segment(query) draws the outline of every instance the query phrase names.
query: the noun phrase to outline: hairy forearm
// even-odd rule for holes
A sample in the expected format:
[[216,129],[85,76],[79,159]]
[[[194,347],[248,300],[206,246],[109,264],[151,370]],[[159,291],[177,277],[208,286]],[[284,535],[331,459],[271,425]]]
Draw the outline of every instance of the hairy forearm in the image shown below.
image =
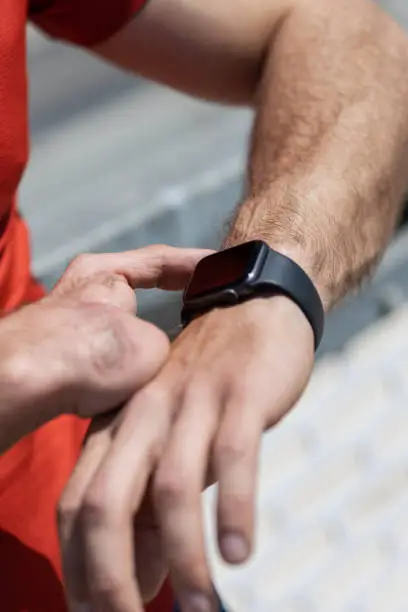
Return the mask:
[[354,2],[300,1],[275,30],[271,38],[256,101],[258,110],[254,130],[246,197],[233,222],[227,245],[254,238],[261,238],[292,257],[310,273],[328,309],[348,291],[357,287],[373,268],[386,246],[397,220],[408,178],[408,44],[404,34],[395,23],[372,3],[361,0]]

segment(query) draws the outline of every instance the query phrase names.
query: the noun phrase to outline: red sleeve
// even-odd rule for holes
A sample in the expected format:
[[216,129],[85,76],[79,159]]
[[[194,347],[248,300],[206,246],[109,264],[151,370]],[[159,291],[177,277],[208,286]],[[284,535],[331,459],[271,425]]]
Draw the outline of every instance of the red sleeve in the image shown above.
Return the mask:
[[30,7],[30,20],[47,34],[54,38],[61,39],[82,46],[92,46],[104,41],[113,35],[131,19],[149,0],[31,0]]

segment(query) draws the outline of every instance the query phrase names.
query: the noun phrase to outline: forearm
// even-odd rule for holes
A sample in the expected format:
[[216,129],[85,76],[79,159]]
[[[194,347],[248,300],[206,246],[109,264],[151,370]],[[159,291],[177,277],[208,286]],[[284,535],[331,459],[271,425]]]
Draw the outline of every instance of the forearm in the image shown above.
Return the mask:
[[34,402],[27,397],[23,398],[20,392],[8,384],[5,389],[3,385],[0,391],[0,455],[23,437],[48,421],[52,419],[48,410],[44,412],[44,406]]
[[41,390],[44,378],[41,372],[36,372],[37,367],[41,368],[41,363],[35,364],[30,355],[28,346],[26,352],[21,352],[18,342],[13,341],[13,336],[20,332],[8,318],[0,320],[0,455],[24,436],[58,415],[58,402],[53,396],[52,389],[46,397]]
[[346,293],[357,287],[373,268],[386,246],[396,222],[408,180],[408,78],[408,44],[404,33],[371,2],[315,1],[296,2],[296,7],[274,32],[265,61],[257,99],[258,112],[254,129],[246,198],[236,215],[226,244],[232,244],[260,237],[298,261],[312,276],[328,308]]
[[2,354],[0,358],[0,455],[26,435],[55,417],[58,405],[48,401],[42,401],[30,394],[30,390],[24,381],[23,372],[19,373],[15,371],[16,367],[24,367],[18,359]]

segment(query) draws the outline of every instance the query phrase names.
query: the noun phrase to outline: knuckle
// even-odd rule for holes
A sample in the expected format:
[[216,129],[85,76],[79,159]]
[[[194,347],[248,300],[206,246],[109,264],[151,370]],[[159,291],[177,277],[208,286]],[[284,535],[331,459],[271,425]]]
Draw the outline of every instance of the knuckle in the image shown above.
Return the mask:
[[[184,399],[186,406],[194,406],[199,402],[206,405],[206,411],[210,411],[219,414],[222,408],[222,377],[213,376],[211,371],[207,368],[197,367],[197,371],[191,373],[185,386]],[[183,367],[190,366],[188,355],[181,355],[181,360],[185,359],[186,362],[181,361],[180,366]]]
[[103,602],[104,608],[107,602],[114,602],[123,597],[123,595],[127,590],[128,586],[125,580],[112,569],[105,568],[101,575],[96,578],[92,587],[93,593],[97,601]]
[[95,256],[94,254],[83,253],[76,256],[71,262],[67,270],[70,274],[75,275],[81,276],[86,275],[91,271]]
[[67,527],[74,521],[78,513],[79,507],[79,503],[73,499],[71,495],[64,492],[59,501],[56,511],[57,519],[57,523],[58,529],[60,533],[64,532]]
[[[146,406],[154,406],[157,410],[161,411],[161,409],[170,405],[171,403],[171,396],[167,387],[162,382],[157,379],[140,390],[138,396],[140,402]],[[161,451],[163,448],[164,440],[158,439],[157,443]]]
[[94,283],[95,279],[90,279],[87,283],[82,285],[80,289],[80,298],[81,302],[90,303],[98,303],[100,304],[109,303],[110,293],[110,288],[104,284],[100,282],[95,282]]
[[173,248],[169,246],[161,243],[157,243],[157,244],[150,245],[144,248],[147,250],[145,251],[153,255],[161,256],[161,255],[166,253],[172,249]]
[[252,510],[252,497],[249,492],[236,491],[232,493],[223,493],[220,497],[220,507],[224,514],[227,513],[228,520],[232,519],[234,523],[244,523],[248,513],[248,510]]
[[152,471],[156,468],[160,461],[163,455],[163,450],[165,446],[166,442],[166,437],[162,434],[156,434],[150,442],[145,454],[144,464],[148,470]]
[[133,350],[137,353],[143,350],[144,358],[144,362],[148,363],[151,360],[155,360],[158,356],[162,356],[163,351],[168,352],[170,345],[168,338],[164,332],[150,323],[139,319],[126,319],[126,325],[128,334],[129,342]]
[[159,469],[155,479],[154,492],[156,501],[160,505],[174,506],[184,501],[189,496],[190,486],[190,480],[188,476],[177,470],[165,468],[167,469]]
[[57,284],[53,291],[59,294],[68,294],[79,291],[83,292],[90,283],[90,279],[93,275],[93,270],[94,266],[93,262],[96,255],[92,254],[81,254],[76,257],[68,266],[65,272]]
[[190,551],[186,551],[183,557],[173,562],[178,574],[182,576],[184,584],[188,584],[192,591],[206,591],[208,587],[209,577],[209,570],[207,566],[207,562],[202,550],[192,550]]
[[233,464],[243,461],[247,455],[247,446],[242,440],[229,438],[225,437],[221,437],[215,444],[215,455],[218,461],[222,463]]
[[101,530],[99,529],[104,529],[116,523],[117,513],[115,506],[102,494],[91,487],[85,496],[79,513],[79,522],[85,530],[92,529]]

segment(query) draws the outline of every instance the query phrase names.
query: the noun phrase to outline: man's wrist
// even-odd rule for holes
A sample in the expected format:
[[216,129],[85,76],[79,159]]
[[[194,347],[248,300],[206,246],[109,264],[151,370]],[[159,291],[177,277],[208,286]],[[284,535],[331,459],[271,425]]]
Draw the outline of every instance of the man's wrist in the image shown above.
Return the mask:
[[333,302],[333,294],[329,284],[326,283],[316,263],[316,253],[312,253],[309,249],[295,241],[285,240],[281,237],[277,237],[267,232],[257,233],[249,232],[243,235],[237,232],[232,232],[226,239],[223,244],[223,248],[229,248],[251,240],[262,240],[268,244],[273,250],[293,260],[308,276],[317,290],[323,305],[325,313],[329,310]]
[[305,248],[298,244],[282,243],[270,239],[267,243],[271,248],[294,261],[307,275],[313,284],[320,297],[324,311],[327,312],[330,308],[332,301],[332,292],[325,282],[316,266],[315,259],[313,255]]
[[333,267],[334,259],[328,234],[327,221],[322,214],[316,220],[310,211],[314,208],[307,197],[301,197],[300,193],[307,193],[306,187],[300,187],[283,180],[279,185],[275,185],[269,196],[263,195],[246,199],[239,207],[223,246],[227,248],[252,240],[263,240],[274,250],[288,257],[300,266],[313,283],[327,312],[342,292],[341,283],[342,270]]

